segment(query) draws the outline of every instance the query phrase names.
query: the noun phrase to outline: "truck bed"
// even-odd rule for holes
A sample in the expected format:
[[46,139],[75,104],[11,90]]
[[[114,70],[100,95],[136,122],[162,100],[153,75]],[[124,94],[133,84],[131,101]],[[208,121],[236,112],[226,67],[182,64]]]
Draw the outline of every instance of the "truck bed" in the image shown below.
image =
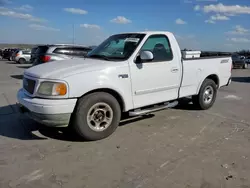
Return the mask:
[[[213,58],[224,57],[231,57],[232,55],[232,53],[228,52],[224,52],[208,51],[201,51],[200,57],[198,58],[192,58],[195,59]],[[185,59],[184,57],[183,59]],[[188,58],[187,60],[189,60]],[[183,50],[182,51],[183,53]]]
[[[200,86],[201,86],[202,82],[207,76],[208,75],[212,75],[218,79],[218,84],[217,82],[218,88],[227,84],[231,74],[232,62],[232,60],[230,56],[210,56],[206,57],[203,57],[191,59],[182,59],[183,74],[179,97],[183,97],[191,95],[195,94],[194,93],[198,94]],[[198,89],[197,87],[198,84]]]

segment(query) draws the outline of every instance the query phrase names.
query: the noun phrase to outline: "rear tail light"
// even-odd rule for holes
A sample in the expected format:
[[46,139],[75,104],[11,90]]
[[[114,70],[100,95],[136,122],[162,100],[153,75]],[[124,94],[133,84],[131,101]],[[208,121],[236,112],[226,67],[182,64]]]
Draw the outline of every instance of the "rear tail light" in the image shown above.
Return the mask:
[[49,56],[42,56],[40,57],[41,61],[45,63],[50,61],[51,57]]
[[17,53],[16,56],[17,57],[21,54]]

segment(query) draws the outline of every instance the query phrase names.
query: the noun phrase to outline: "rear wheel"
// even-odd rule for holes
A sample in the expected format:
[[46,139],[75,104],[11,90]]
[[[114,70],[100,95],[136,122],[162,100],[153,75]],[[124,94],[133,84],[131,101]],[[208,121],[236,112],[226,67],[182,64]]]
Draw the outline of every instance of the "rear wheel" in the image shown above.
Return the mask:
[[27,63],[25,62],[27,61],[23,58],[20,58],[18,62],[18,63],[23,64]]
[[208,109],[212,107],[216,99],[217,91],[217,87],[214,81],[210,79],[206,79],[203,83],[200,89],[199,94],[192,97],[193,104],[199,108],[199,109],[204,110]]
[[98,93],[93,93],[83,97],[79,100],[73,116],[71,124],[77,133],[82,137],[87,140],[92,140],[90,141],[99,140],[105,138],[112,134],[115,131],[119,124],[121,116],[121,109],[119,104],[115,98],[111,95],[107,93],[103,92],[96,92]]

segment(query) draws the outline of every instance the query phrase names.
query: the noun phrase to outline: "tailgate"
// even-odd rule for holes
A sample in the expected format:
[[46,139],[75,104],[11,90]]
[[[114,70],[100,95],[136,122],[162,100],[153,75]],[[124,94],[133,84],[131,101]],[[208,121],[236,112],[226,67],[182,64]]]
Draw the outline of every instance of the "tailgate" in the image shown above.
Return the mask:
[[220,59],[219,72],[220,86],[228,85],[227,84],[228,82],[231,77],[232,69],[232,58],[230,57],[225,57],[227,58],[222,58]]

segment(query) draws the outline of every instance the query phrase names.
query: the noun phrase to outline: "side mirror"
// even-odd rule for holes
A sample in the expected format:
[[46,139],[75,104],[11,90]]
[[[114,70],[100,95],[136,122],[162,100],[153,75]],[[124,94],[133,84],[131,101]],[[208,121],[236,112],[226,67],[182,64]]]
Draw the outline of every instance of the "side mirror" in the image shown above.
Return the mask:
[[141,51],[139,55],[141,60],[144,61],[149,61],[153,60],[154,57],[152,52],[150,51]]

